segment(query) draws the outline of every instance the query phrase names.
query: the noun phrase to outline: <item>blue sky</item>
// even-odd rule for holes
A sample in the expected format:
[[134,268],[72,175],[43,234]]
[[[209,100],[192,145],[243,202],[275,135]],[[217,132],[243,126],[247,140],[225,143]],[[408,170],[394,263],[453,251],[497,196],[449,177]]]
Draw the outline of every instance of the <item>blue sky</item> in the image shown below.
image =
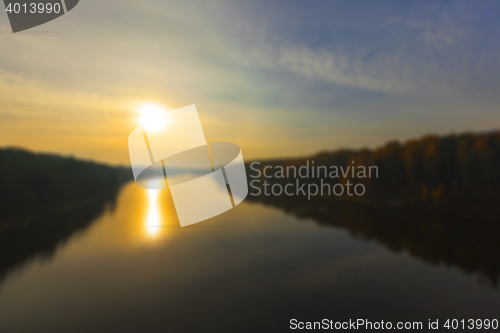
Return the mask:
[[241,144],[245,158],[303,155],[321,150],[348,147],[376,146],[393,139],[403,140],[425,134],[490,130],[499,128],[500,48],[500,3],[496,1],[215,1],[180,1],[82,0],[76,8],[61,18],[23,33],[10,34],[6,13],[0,14],[0,145],[17,145],[37,150],[58,152],[115,163],[128,163],[127,135],[136,125],[136,108],[141,102],[154,101],[173,109],[195,103],[198,108],[208,141],[229,141]]

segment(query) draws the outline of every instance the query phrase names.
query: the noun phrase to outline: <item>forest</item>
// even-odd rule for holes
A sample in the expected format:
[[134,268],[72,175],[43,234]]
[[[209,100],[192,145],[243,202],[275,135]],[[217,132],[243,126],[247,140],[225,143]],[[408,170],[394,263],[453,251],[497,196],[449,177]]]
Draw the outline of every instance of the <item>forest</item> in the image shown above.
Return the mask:
[[73,205],[116,193],[121,184],[133,178],[129,168],[115,167],[88,161],[81,161],[71,157],[63,157],[49,154],[35,153],[23,149],[13,148],[0,149],[0,219],[6,219],[14,216],[58,211],[66,205]]
[[[411,207],[427,210],[468,214],[477,214],[492,217],[500,205],[500,130],[486,133],[475,133],[453,134],[444,136],[430,135],[404,142],[393,141],[374,149],[325,151],[311,156],[296,158],[261,161],[257,168],[262,171],[269,166],[274,170],[279,166],[285,168],[295,165],[298,169],[309,161],[317,166],[334,166],[346,169],[351,165],[370,167],[376,166],[378,173],[377,177],[358,178],[351,173],[340,173],[338,178],[327,177],[322,179],[318,177],[310,177],[306,182],[319,184],[323,181],[331,184],[362,183],[366,188],[366,192],[362,197],[345,195],[330,197],[334,200],[358,201],[373,204]],[[270,183],[285,183],[291,180],[284,178],[276,178],[266,179],[262,173],[259,180],[266,180]],[[253,178],[255,165],[251,168],[252,161],[247,161],[247,172],[250,182]]]

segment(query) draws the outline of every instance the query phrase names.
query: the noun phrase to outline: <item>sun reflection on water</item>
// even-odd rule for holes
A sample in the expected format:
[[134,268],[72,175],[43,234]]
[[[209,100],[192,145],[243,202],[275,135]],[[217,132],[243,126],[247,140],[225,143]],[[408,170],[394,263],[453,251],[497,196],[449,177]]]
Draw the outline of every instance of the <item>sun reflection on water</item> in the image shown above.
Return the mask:
[[148,189],[147,192],[148,201],[147,212],[146,216],[145,223],[146,230],[148,235],[154,236],[158,235],[162,227],[162,215],[160,211],[160,207],[159,200],[161,190],[157,189]]

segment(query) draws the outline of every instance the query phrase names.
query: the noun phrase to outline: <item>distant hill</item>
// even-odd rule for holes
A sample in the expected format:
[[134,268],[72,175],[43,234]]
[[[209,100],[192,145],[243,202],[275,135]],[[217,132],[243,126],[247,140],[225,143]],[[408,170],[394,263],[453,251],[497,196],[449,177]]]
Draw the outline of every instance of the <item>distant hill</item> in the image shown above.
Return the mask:
[[[402,143],[394,141],[376,149],[342,150],[323,152],[307,157],[263,161],[250,169],[251,161],[246,164],[249,181],[255,180],[255,167],[262,172],[267,167],[293,167],[298,168],[314,161],[315,167],[321,166],[345,168],[356,166],[376,166],[378,177],[365,178],[353,177],[351,171],[343,175],[341,171],[338,178],[321,178],[316,175],[300,181],[320,186],[322,181],[332,186],[349,182],[363,184],[367,191],[362,197],[344,195],[328,197],[334,200],[358,201],[373,204],[413,207],[420,209],[449,212],[467,211],[467,213],[495,216],[500,206],[500,131],[485,133],[470,133],[441,136],[430,135]],[[59,207],[85,201],[117,190],[121,184],[133,178],[130,168],[117,167],[48,154],[39,154],[20,149],[0,149],[0,217],[53,210]],[[283,185],[296,180],[288,178],[265,178],[262,174],[259,180],[274,184],[279,183]]]
[[54,211],[64,206],[86,201],[115,192],[121,184],[133,178],[129,168],[114,167],[87,161],[80,161],[70,157],[63,157],[55,155],[35,153],[26,150],[13,148],[0,149],[0,218],[25,214]]
[[[367,192],[361,197],[344,195],[330,197],[338,200],[361,201],[373,204],[405,206],[436,211],[455,212],[465,211],[494,217],[500,208],[500,131],[485,133],[470,133],[442,136],[430,135],[402,143],[394,141],[376,149],[344,150],[321,153],[307,157],[264,161],[257,167],[261,172],[269,165],[274,171],[278,165],[286,168],[290,166],[301,167],[309,160],[317,165],[345,167],[352,166],[376,166],[378,170],[378,177],[366,178],[353,178],[351,172],[338,178],[322,179],[330,184],[363,183]],[[272,184],[278,183],[283,184],[292,182],[289,178],[274,178],[266,180]],[[257,173],[248,167],[253,162],[247,162],[247,171],[250,182]],[[320,185],[320,178],[307,178],[307,183],[314,183]],[[267,179],[262,175],[259,180],[263,181]]]

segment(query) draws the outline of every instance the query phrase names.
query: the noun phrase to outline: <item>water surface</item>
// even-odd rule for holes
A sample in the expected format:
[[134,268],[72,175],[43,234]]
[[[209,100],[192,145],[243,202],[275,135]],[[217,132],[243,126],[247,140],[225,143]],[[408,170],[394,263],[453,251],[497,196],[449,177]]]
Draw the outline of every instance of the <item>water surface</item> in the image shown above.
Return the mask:
[[[374,237],[355,237],[353,230],[334,223],[330,225],[320,224],[314,214],[287,213],[283,209],[248,200],[225,214],[189,227],[180,228],[168,192],[142,189],[131,183],[122,189],[114,206],[110,206],[85,229],[76,233],[59,245],[51,257],[34,256],[8,273],[0,283],[0,332],[241,332],[288,331],[290,318],[308,321],[324,319],[341,320],[362,318],[389,321],[441,319],[499,318],[500,295],[493,283],[475,270],[466,270],[463,266],[438,260],[432,263],[404,249],[396,251]],[[426,249],[427,240],[419,238],[412,247]],[[476,256],[472,258],[473,263],[482,260]]]

